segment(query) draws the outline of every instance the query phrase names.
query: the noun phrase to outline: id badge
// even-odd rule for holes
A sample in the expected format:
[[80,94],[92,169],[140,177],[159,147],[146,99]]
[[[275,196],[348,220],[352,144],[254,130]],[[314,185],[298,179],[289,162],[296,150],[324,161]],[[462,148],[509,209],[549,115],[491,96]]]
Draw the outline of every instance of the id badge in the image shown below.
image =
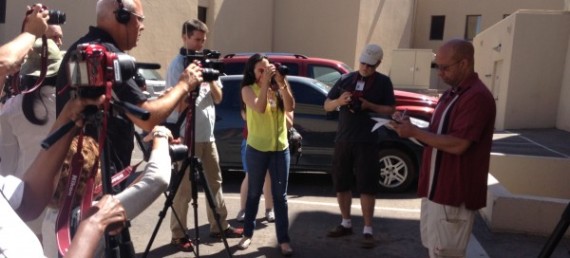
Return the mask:
[[355,88],[356,91],[363,91],[364,89],[365,82],[363,81],[358,81]]

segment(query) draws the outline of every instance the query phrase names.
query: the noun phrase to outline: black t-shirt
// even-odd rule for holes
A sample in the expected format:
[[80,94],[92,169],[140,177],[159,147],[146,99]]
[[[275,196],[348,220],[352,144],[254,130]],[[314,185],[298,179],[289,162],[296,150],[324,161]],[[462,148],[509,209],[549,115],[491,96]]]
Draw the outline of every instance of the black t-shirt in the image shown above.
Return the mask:
[[[134,146],[134,124],[128,119],[120,115],[108,115],[107,138],[111,146],[111,162],[115,167],[117,172],[130,165],[131,157]],[[87,43],[98,43],[106,47],[108,52],[121,53],[122,51],[116,47],[115,43],[111,36],[106,32],[96,27],[90,27],[88,33],[71,45],[64,57],[58,75],[56,86],[58,93],[56,97],[56,113],[59,115],[66,102],[70,99],[72,88],[67,86],[69,82],[67,63],[71,55],[76,49],[78,44]],[[121,85],[114,85],[113,90],[117,97],[120,101],[138,105],[147,100],[145,96],[132,78]],[[87,133],[97,139],[97,128],[94,126],[86,128]],[[63,92],[59,92],[65,87],[67,87]]]
[[[343,75],[332,88],[328,93],[327,98],[332,99],[337,99],[343,92],[348,91],[353,93],[353,99],[360,95],[366,100],[376,104],[391,106],[395,105],[395,100],[392,83],[389,77],[377,72],[366,78],[362,78],[357,71]],[[376,122],[371,119],[371,110],[363,110],[353,113],[349,108],[347,104],[340,108],[337,136],[336,134],[335,142],[376,142],[378,138],[378,132],[370,132]],[[362,92],[356,92],[355,89],[358,81],[364,81]]]

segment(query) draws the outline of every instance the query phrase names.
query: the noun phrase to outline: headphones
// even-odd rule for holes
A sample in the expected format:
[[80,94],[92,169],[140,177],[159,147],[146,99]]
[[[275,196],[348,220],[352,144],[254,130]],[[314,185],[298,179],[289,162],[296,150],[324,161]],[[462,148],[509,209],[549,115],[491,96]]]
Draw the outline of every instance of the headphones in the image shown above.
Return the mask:
[[122,24],[126,24],[129,22],[131,17],[131,13],[125,9],[123,4],[122,1],[123,0],[117,0],[118,6],[118,8],[115,12],[115,16],[117,21]]

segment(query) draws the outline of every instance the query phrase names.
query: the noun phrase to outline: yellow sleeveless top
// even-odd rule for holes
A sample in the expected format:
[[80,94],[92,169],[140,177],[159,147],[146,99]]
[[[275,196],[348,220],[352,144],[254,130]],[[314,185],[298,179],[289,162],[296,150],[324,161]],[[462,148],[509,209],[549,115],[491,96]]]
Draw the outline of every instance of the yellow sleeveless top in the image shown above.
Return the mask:
[[[246,105],[246,117],[248,133],[247,140],[247,144],[259,151],[283,151],[288,147],[288,143],[286,125],[286,121],[284,111],[278,108],[276,101],[269,101],[268,99],[265,113],[256,112]],[[251,87],[255,95],[259,97],[260,88],[255,82]]]

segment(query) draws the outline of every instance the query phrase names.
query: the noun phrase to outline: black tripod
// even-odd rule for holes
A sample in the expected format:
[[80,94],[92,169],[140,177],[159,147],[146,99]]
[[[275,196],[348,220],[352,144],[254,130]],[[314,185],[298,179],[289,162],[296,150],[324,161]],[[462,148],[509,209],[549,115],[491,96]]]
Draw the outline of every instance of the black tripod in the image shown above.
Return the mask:
[[189,148],[189,152],[188,157],[184,159],[177,173],[173,173],[173,177],[171,181],[170,190],[167,195],[163,208],[159,213],[159,219],[155,227],[151,237],[144,252],[143,257],[147,257],[151,246],[157,234],[163,220],[169,207],[172,208],[172,211],[178,222],[187,235],[186,226],[181,223],[179,218],[172,206],[173,200],[183,179],[187,169],[190,168],[189,178],[191,185],[191,190],[192,206],[194,210],[194,221],[195,237],[192,242],[197,247],[193,250],[196,256],[199,257],[199,246],[200,242],[198,216],[198,197],[197,182],[199,181],[204,191],[209,207],[214,215],[215,220],[220,232],[228,257],[232,257],[225,233],[221,226],[220,216],[216,209],[216,205],[214,201],[212,193],[206,178],[203,173],[201,161],[195,155],[195,112],[197,95],[200,87],[192,91],[188,100],[188,109],[186,112],[186,122],[185,134],[186,144]]
[[563,236],[567,230],[570,224],[570,202],[561,216],[561,218],[556,227],[549,238],[538,257],[541,258],[546,258],[550,257],[556,247]]

